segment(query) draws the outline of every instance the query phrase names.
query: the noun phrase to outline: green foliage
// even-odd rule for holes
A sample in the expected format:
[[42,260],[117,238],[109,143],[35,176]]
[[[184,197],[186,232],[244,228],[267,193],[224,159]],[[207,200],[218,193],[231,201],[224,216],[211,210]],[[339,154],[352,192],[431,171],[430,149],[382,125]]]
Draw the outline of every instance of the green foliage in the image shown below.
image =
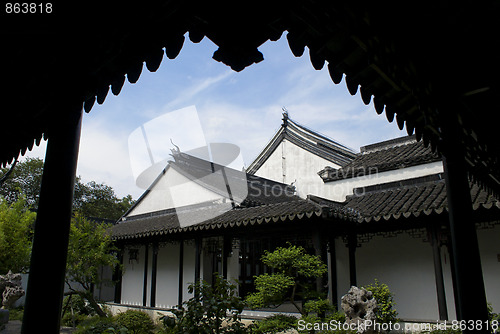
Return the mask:
[[194,293],[194,296],[176,310],[172,310],[176,318],[165,316],[160,318],[164,326],[167,333],[197,334],[228,333],[246,333],[246,328],[241,322],[240,314],[243,310],[244,304],[240,297],[237,295],[236,286],[218,275],[215,277],[213,286],[204,281],[191,284],[188,289],[189,293]]
[[329,300],[325,299],[319,299],[317,300],[310,300],[304,303],[303,309],[305,313],[314,313],[318,315],[324,315],[328,312],[332,312],[336,311],[334,306],[330,304]]
[[276,314],[259,321],[255,321],[250,327],[251,333],[260,334],[271,334],[280,333],[292,328],[295,328],[297,324],[297,319],[296,317],[283,314]]
[[282,304],[288,291],[295,285],[295,281],[293,277],[288,276],[282,273],[266,274],[268,273],[255,277],[255,284],[257,292],[247,295],[246,302],[254,308],[259,308],[278,305]]
[[22,306],[20,307],[18,307],[9,309],[9,321],[18,320],[22,321],[24,312],[24,307]]
[[89,306],[86,304],[84,299],[79,295],[69,295],[64,298],[63,303],[63,312],[71,312],[80,314],[88,316],[93,316],[96,314],[94,310]]
[[[0,189],[0,196],[3,196],[8,203],[15,203],[24,197],[26,201],[26,205],[33,209],[36,209],[38,205],[40,186],[43,172],[43,160],[39,158],[26,158],[25,161],[17,163],[12,172],[1,186]],[[8,167],[0,169],[0,175],[4,176],[11,167]]]
[[128,329],[127,333],[134,334],[148,334],[153,333],[153,330],[155,327],[154,323],[150,316],[144,312],[136,310],[127,310],[126,312],[120,313],[116,316],[116,322],[119,326],[124,327]]
[[307,254],[303,247],[288,244],[288,247],[279,247],[273,252],[266,251],[262,258],[262,262],[268,266],[274,268],[283,273],[290,276],[300,276],[310,278],[320,277],[327,272],[327,266],[323,263],[319,257],[313,255]]
[[127,334],[131,332],[125,327],[116,323],[113,318],[94,317],[84,321],[80,324],[74,334]]
[[[66,280],[67,284],[73,292],[85,298],[100,316],[106,316],[100,307],[95,301],[91,291],[92,285],[98,285],[102,283],[110,284],[113,282],[105,281],[99,274],[101,267],[113,267],[119,264],[116,254],[117,249],[112,242],[111,237],[107,231],[108,225],[96,223],[86,219],[81,215],[77,214],[73,220],[70,229],[69,243],[67,259]],[[79,284],[84,290],[83,292],[71,286],[75,283]]]
[[62,325],[70,327],[74,327],[81,323],[90,317],[96,315],[95,310],[87,304],[86,304],[84,299],[80,295],[76,294],[74,295],[70,295],[65,297],[63,301],[62,316],[61,321]]
[[264,274],[255,277],[255,284],[256,292],[248,295],[246,300],[250,307],[255,308],[274,306],[278,306],[288,299],[302,315],[306,313],[295,301],[299,288],[303,299],[311,296],[311,290],[304,283],[304,279],[320,277],[327,272],[327,266],[323,263],[319,257],[312,255],[306,253],[305,249],[299,246],[288,244],[287,248],[279,247],[274,251],[270,252],[266,251],[262,258],[263,263],[276,270],[273,274]]
[[81,182],[80,176],[78,177],[75,186],[73,206],[74,210],[87,217],[94,217],[115,220],[119,219],[123,213],[127,211],[134,203],[130,194],[120,200],[116,195],[113,188],[103,183],[98,183],[94,181],[91,181],[85,184]]
[[383,323],[394,322],[398,321],[397,317],[398,313],[395,309],[395,303],[393,298],[393,294],[390,292],[389,288],[385,283],[381,283],[375,278],[375,283],[370,285],[364,286],[365,289],[372,292],[374,297],[377,302],[377,308],[375,312],[378,322]]
[[35,212],[30,212],[27,208],[27,203],[25,197],[20,197],[14,202],[10,204],[0,196],[0,274],[5,274],[11,269],[14,273],[25,272],[29,266],[31,249],[31,237],[32,229],[36,216]]
[[75,327],[82,323],[83,322],[88,319],[87,315],[75,313],[67,312],[62,316],[61,320],[61,324],[62,326],[71,327]]

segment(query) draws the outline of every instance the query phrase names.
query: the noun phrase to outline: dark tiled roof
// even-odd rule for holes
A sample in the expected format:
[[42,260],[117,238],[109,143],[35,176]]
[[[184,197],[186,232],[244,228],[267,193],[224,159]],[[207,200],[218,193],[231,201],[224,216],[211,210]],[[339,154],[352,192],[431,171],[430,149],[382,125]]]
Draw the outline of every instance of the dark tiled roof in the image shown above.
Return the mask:
[[[369,187],[365,193],[361,190],[356,191],[359,195],[350,195],[344,203],[344,207],[356,213],[351,215],[359,222],[363,222],[378,221],[382,219],[387,220],[395,218],[415,216],[428,215],[435,213],[440,214],[447,209],[447,200],[445,183],[443,179],[436,181],[431,181],[398,187],[390,187],[387,189],[379,189],[371,192]],[[497,198],[483,190],[475,184],[471,184],[471,194],[474,211],[482,208],[489,209],[493,207],[500,208],[500,203]]]
[[230,186],[231,194],[235,200],[243,206],[252,206],[290,201],[296,191],[293,186],[288,185],[268,179],[252,175],[247,173],[223,166],[183,153],[174,154],[175,162],[171,162],[170,166],[183,175],[192,181],[199,184],[205,188],[221,195],[227,197],[228,193],[226,182],[220,182],[225,179]]
[[416,142],[414,138],[410,137],[405,137],[398,139],[372,145],[362,148],[362,152],[351,162],[339,169],[328,167],[318,173],[322,178],[324,182],[334,181],[349,178],[377,173],[396,169],[409,167],[427,163],[439,161],[441,159],[439,155],[432,151],[430,147],[425,147],[423,142]]
[[194,216],[220,214],[215,217],[194,225],[182,227],[179,222],[176,211],[172,210],[158,214],[142,215],[120,222],[112,227],[112,237],[115,239],[129,239],[184,232],[208,230],[231,227],[270,223],[298,219],[309,218],[314,215],[319,216],[323,212],[320,206],[309,201],[294,197],[286,202],[258,206],[246,208],[237,208],[226,211],[228,206],[222,205],[217,205],[207,206],[197,209],[188,210],[189,214]]
[[[175,210],[171,210],[135,216],[112,226],[112,235],[114,239],[129,239],[183,232],[208,230],[277,222],[324,215],[345,221],[363,223],[404,218],[426,216],[433,214],[441,214],[447,210],[447,202],[445,181],[438,175],[433,179],[426,177],[417,179],[398,186],[393,183],[378,186],[374,188],[357,189],[357,195],[349,196],[344,203],[334,202],[310,195],[307,201],[294,196],[285,202],[242,208],[237,208],[226,211],[228,205],[207,205],[196,208],[185,208],[187,212],[195,218],[205,215],[218,215],[201,223],[184,227],[180,225]],[[500,210],[500,203],[497,198],[483,190],[475,184],[471,184],[471,194],[474,210],[495,208]]]

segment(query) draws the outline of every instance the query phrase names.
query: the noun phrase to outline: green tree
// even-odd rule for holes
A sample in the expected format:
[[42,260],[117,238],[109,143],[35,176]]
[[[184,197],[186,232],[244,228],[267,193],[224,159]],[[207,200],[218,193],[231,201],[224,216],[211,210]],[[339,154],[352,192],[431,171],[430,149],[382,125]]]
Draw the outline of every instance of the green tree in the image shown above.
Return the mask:
[[19,198],[10,205],[5,199],[0,196],[0,274],[4,274],[11,270],[14,272],[25,272],[29,265],[31,249],[31,239],[32,229],[36,216],[34,212],[27,210],[26,200],[23,196]]
[[92,291],[92,285],[96,286],[102,283],[111,285],[111,281],[103,279],[99,274],[102,266],[114,268],[119,262],[116,255],[117,249],[113,244],[110,236],[107,230],[109,225],[88,220],[78,213],[72,221],[69,239],[66,274],[66,283],[70,290],[69,294],[77,294],[86,299],[99,316],[104,317],[107,315],[95,300]]
[[92,181],[85,184],[81,182],[81,178],[77,177],[74,196],[73,209],[78,212],[87,217],[104,218],[114,220],[119,219],[134,203],[130,194],[120,200],[116,195],[112,187],[105,184]]
[[289,244],[287,248],[279,247],[274,251],[270,252],[266,251],[262,258],[263,263],[275,271],[271,274],[267,273],[255,277],[255,287],[257,291],[247,296],[246,301],[251,307],[256,308],[274,306],[278,306],[287,300],[290,301],[301,314],[305,315],[307,311],[297,303],[296,298],[300,289],[302,299],[307,296],[308,290],[304,282],[307,279],[315,278],[323,276],[327,271],[327,267],[318,256],[307,254],[304,248]]
[[[17,201],[22,197],[25,197],[25,201],[27,205],[34,209],[36,209],[38,205],[40,187],[43,171],[43,160],[38,158],[26,158],[26,160],[22,162],[18,162],[12,170],[12,171],[0,186],[0,196],[3,196],[8,203],[13,203]],[[6,175],[9,171],[11,167],[7,167],[0,169],[0,175]]]

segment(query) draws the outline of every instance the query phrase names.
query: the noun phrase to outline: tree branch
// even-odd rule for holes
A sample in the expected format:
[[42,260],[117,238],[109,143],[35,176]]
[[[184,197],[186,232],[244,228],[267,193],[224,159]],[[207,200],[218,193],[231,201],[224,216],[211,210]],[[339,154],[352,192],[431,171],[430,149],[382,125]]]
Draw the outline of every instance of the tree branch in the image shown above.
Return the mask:
[[2,186],[5,181],[6,181],[8,177],[12,172],[18,161],[18,157],[16,157],[13,163],[10,168],[0,179],[0,187]]

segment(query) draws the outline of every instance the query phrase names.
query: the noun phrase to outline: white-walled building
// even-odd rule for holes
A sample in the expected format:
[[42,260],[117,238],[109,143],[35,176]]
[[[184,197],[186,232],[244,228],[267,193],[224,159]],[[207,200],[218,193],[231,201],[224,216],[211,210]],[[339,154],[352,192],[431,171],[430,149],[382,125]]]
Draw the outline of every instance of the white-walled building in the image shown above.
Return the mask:
[[[125,269],[116,290],[115,302],[119,304],[166,309],[171,308],[190,298],[187,286],[200,278],[210,282],[215,271],[240,282],[240,296],[252,290],[254,277],[267,269],[258,261],[264,250],[272,250],[288,241],[301,245],[320,256],[328,265],[328,297],[337,305],[350,286],[371,284],[376,279],[387,284],[395,295],[396,307],[401,319],[436,321],[456,319],[449,239],[446,193],[441,158],[412,137],[400,138],[363,147],[357,154],[348,148],[293,121],[285,113],[282,126],[246,172],[240,172],[178,152],[147,191],[113,228],[113,236],[122,249],[122,261]],[[471,185],[471,190],[487,296],[495,311],[500,311],[500,287],[497,282],[500,274],[500,213],[498,200],[475,185]]]

